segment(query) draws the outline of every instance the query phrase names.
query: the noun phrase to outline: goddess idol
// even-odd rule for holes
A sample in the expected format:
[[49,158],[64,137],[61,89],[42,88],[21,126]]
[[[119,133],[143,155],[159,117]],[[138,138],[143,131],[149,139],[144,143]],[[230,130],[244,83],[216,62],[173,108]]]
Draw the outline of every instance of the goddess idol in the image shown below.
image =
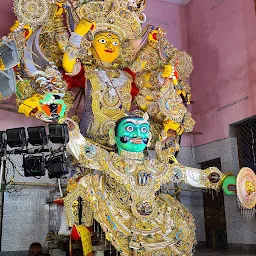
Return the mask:
[[[17,98],[18,112],[29,117],[35,117],[46,122],[65,122],[69,125],[70,137],[68,151],[81,166],[88,169],[88,174],[78,174],[71,180],[72,188],[65,199],[65,206],[70,227],[78,222],[75,207],[78,196],[82,198],[86,209],[83,222],[84,226],[90,226],[93,218],[98,221],[113,245],[123,255],[157,256],[192,255],[195,242],[195,229],[193,217],[185,207],[169,195],[159,194],[160,185],[170,182],[179,183],[183,182],[196,187],[220,189],[223,181],[227,186],[231,183],[228,176],[213,167],[206,170],[195,169],[183,166],[174,160],[173,156],[179,149],[179,138],[182,133],[192,131],[195,123],[187,109],[190,99],[190,88],[187,81],[193,69],[192,60],[187,53],[177,50],[164,38],[165,32],[160,28],[146,27],[142,30],[142,23],[147,20],[143,11],[146,5],[146,0],[43,0],[14,0],[14,10],[18,20],[11,29],[11,33],[2,39],[0,46],[1,59],[0,67],[5,78],[0,77],[0,91],[3,99],[16,93]],[[85,92],[85,107],[79,130],[77,116],[68,119],[69,110],[74,106],[73,87],[83,88]],[[156,150],[156,159],[148,158],[143,154],[146,146]],[[12,85],[12,90],[1,90],[5,85]],[[135,114],[126,116],[130,110]],[[115,153],[114,143],[119,153]]]
[[71,92],[75,86],[85,89],[85,101],[83,118],[80,122],[82,134],[104,145],[108,143],[108,130],[114,127],[116,121],[124,116],[125,112],[132,111],[148,112],[151,121],[153,138],[152,148],[159,139],[164,147],[168,146],[170,154],[174,154],[179,148],[179,136],[184,132],[191,132],[195,123],[188,111],[186,106],[190,99],[190,89],[187,80],[193,69],[192,60],[188,54],[177,50],[164,38],[165,33],[161,28],[153,29],[149,25],[142,29],[142,24],[147,20],[143,11],[146,5],[146,0],[129,1],[131,0],[79,1],[72,0],[63,1],[14,0],[14,10],[17,16],[18,20],[11,29],[11,33],[2,40],[3,47],[7,40],[15,44],[17,51],[11,54],[18,53],[18,60],[10,65],[6,54],[2,54],[1,68],[6,72],[11,70],[17,80],[16,91],[18,108],[18,112],[28,116],[32,116],[47,122],[58,122],[67,116],[74,103],[74,98]]

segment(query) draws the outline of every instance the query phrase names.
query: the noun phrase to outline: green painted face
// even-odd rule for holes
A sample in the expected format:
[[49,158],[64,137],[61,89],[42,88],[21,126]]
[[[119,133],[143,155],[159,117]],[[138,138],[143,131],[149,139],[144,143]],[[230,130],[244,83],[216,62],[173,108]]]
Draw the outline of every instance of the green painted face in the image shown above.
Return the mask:
[[116,144],[117,144],[119,153],[123,150],[125,150],[131,152],[142,152],[145,148],[149,140],[150,130],[150,126],[148,122],[142,118],[136,117],[126,117],[128,118],[123,118],[117,125],[115,134]]

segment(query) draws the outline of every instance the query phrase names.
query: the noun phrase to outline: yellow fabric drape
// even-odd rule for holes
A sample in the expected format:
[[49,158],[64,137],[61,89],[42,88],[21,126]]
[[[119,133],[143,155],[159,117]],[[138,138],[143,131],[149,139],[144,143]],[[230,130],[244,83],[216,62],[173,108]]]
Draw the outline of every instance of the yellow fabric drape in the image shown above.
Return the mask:
[[81,238],[83,251],[83,255],[86,256],[90,255],[91,252],[92,254],[92,246],[91,235],[90,231],[84,226],[80,225],[75,227],[77,228],[77,229]]

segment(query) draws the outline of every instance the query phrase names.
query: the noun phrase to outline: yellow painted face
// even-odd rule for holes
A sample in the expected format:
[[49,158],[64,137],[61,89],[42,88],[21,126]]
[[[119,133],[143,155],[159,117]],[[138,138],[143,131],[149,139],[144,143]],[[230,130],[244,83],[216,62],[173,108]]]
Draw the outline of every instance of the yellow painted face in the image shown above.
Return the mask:
[[118,37],[114,34],[113,33],[103,32],[104,33],[97,34],[94,39],[93,44],[93,48],[92,53],[94,58],[98,59],[99,58],[102,62],[106,62],[111,63],[118,57],[119,53],[120,45],[120,41]]

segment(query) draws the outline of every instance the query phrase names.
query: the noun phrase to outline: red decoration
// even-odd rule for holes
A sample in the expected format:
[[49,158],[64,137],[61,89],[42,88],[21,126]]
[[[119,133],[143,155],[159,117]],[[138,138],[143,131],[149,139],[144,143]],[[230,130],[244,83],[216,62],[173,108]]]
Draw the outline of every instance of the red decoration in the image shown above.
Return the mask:
[[75,225],[73,225],[71,232],[71,236],[70,234],[71,239],[77,241],[81,240],[81,238]]
[[179,77],[178,72],[175,70],[174,75],[176,78],[177,80]]
[[64,202],[63,198],[58,198],[54,200],[53,203],[58,204],[56,205],[64,206]]
[[155,41],[157,41],[158,40],[157,35],[157,33],[153,33],[152,36]]
[[70,76],[65,73],[63,73],[63,78],[68,84],[68,89],[77,88],[81,88],[85,89],[85,85],[86,81],[84,70],[82,67],[80,71],[77,75],[73,76]]
[[123,70],[132,76],[132,80],[133,79],[131,92],[132,98],[133,99],[136,97],[139,92],[139,90],[136,85],[135,83],[136,73],[134,73],[128,68],[124,68]]
[[29,30],[25,30],[24,32],[24,36],[26,39],[28,35],[29,37]]
[[77,177],[75,180],[76,182],[80,182],[78,181],[83,177],[81,176]]

